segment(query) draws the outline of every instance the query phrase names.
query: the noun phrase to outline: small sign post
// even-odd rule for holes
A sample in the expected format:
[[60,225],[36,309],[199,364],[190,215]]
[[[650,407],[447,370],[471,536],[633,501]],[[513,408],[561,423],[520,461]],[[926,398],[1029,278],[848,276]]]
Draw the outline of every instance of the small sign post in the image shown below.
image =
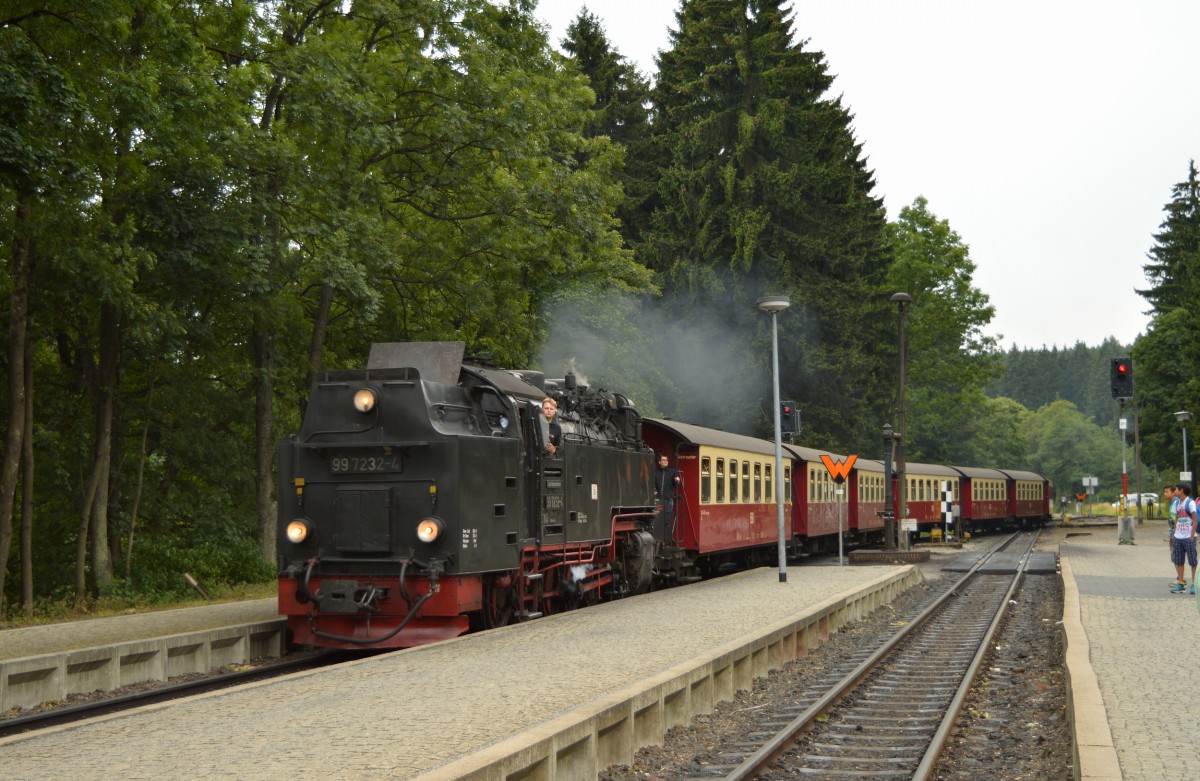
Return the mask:
[[951,537],[951,532],[953,521],[953,495],[950,481],[941,481],[941,509],[945,527],[944,540],[949,540]]
[[846,481],[854,464],[857,459],[857,455],[849,455],[845,462],[835,462],[830,455],[822,454],[820,457],[824,465],[838,487],[837,492],[838,497],[839,533],[838,539],[839,557],[839,565],[845,565],[845,560],[843,556],[843,515],[845,496],[843,485]]

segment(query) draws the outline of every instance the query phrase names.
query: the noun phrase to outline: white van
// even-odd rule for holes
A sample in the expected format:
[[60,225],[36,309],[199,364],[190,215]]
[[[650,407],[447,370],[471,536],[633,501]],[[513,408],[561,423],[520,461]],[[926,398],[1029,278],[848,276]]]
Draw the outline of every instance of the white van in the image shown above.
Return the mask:
[[[1142,506],[1155,506],[1160,498],[1157,494],[1148,492],[1140,494]],[[1138,503],[1138,495],[1132,494],[1125,497],[1127,507],[1136,507]]]

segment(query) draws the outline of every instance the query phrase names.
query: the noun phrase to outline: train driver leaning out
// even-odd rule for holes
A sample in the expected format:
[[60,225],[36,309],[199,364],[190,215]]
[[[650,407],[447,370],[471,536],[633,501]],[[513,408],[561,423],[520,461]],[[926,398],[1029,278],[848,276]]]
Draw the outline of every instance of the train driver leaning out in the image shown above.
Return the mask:
[[554,421],[557,411],[557,403],[552,397],[545,397],[542,402],[541,407],[544,418],[543,423],[543,432],[546,445],[546,452],[551,455],[555,455],[561,443],[561,425]]

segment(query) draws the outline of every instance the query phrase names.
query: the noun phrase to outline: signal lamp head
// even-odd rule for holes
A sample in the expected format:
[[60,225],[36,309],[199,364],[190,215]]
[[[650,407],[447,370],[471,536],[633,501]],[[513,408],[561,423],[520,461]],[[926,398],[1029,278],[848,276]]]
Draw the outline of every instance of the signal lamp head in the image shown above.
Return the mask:
[[440,519],[433,517],[426,517],[420,521],[417,527],[416,533],[419,540],[424,543],[432,543],[439,539],[444,530],[444,525]]
[[290,542],[297,544],[305,542],[312,536],[313,530],[311,523],[306,519],[296,519],[289,523],[286,529],[286,533]]
[[377,400],[377,395],[374,389],[365,387],[358,390],[354,396],[354,403],[355,409],[362,413],[366,413],[371,411],[375,408]]

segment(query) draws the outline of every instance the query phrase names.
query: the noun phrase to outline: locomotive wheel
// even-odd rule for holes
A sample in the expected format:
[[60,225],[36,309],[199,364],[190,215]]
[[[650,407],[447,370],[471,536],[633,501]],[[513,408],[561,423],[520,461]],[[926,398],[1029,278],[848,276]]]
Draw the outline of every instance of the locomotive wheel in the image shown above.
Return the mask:
[[516,587],[511,577],[498,577],[485,581],[483,592],[482,620],[484,627],[490,629],[505,626],[512,622],[517,611],[519,603]]

